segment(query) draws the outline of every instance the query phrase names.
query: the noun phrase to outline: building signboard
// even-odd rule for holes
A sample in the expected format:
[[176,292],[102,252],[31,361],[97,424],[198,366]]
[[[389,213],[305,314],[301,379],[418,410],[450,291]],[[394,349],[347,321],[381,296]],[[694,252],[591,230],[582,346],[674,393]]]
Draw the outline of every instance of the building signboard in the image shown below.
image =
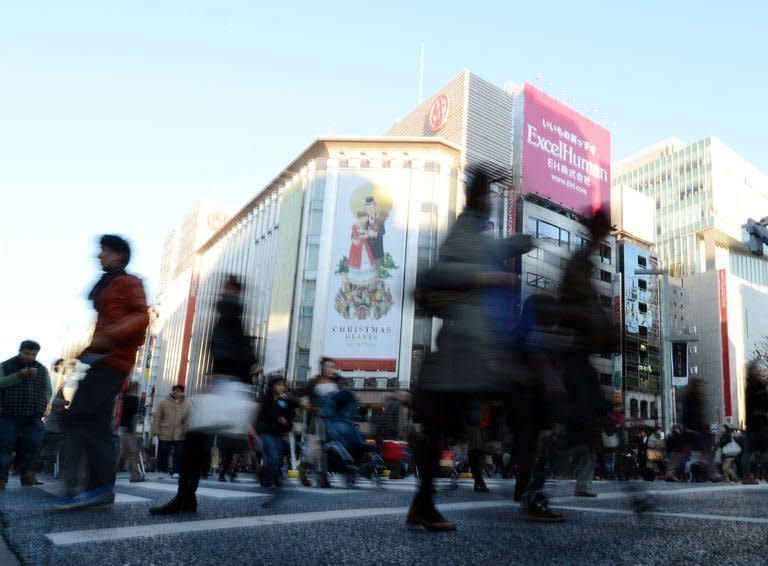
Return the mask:
[[353,174],[342,174],[339,180],[333,234],[329,290],[327,310],[324,355],[332,357],[342,371],[396,371],[400,342],[405,250],[410,186],[397,171],[379,171],[362,174],[358,170]]
[[523,89],[523,102],[522,125],[519,142],[522,146],[522,154],[520,188],[521,193],[536,193],[552,201],[581,214],[590,214],[599,209],[610,215],[610,134],[606,129],[527,83]]

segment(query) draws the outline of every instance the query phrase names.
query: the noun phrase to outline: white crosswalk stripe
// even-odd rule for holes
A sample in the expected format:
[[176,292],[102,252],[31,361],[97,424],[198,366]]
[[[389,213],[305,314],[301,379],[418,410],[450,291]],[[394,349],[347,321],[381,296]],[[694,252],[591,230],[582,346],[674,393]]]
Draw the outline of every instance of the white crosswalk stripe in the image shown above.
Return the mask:
[[[115,491],[115,505],[143,503],[151,501],[150,499],[129,494],[122,493]],[[55,482],[47,482],[43,485],[35,486],[35,488],[46,492],[52,495],[59,497],[63,495],[64,486],[63,482],[57,481]]]
[[[237,499],[253,497],[265,497],[266,494],[249,491],[222,489],[203,487],[198,487],[196,494],[203,497],[210,497],[218,499]],[[176,493],[178,486],[176,481],[168,482],[164,482],[148,481],[136,483],[130,483],[129,480],[122,479],[118,479],[116,483],[116,488],[123,488],[127,487],[157,491],[168,493]]]

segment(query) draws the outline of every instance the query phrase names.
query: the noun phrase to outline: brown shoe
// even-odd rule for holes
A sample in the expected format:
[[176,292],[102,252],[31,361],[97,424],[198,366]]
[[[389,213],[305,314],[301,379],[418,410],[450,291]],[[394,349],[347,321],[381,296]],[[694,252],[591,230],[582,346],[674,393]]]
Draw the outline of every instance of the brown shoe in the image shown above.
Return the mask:
[[21,477],[21,485],[26,487],[28,486],[43,485],[43,482],[38,481],[35,476],[34,472],[25,472]]
[[758,485],[758,481],[753,475],[749,477],[744,479],[740,482],[744,485]]
[[432,506],[431,509],[426,507],[422,508],[411,505],[408,512],[406,523],[407,527],[416,527],[421,526],[426,530],[432,532],[444,532],[456,530],[456,524],[447,520]]

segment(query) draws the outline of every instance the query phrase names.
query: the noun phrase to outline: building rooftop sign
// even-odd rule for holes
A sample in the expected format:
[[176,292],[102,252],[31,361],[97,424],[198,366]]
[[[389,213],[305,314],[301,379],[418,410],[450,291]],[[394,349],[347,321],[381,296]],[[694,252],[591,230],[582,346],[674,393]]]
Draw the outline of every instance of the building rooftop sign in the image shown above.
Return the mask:
[[517,114],[518,123],[516,140],[518,144],[515,154],[520,157],[518,179],[521,193],[536,193],[546,198],[580,214],[590,214],[599,209],[610,215],[610,134],[606,129],[527,83],[522,92],[522,113]]
[[433,101],[428,114],[428,125],[429,129],[432,133],[436,133],[444,126],[448,119],[449,111],[449,100],[446,94],[439,94]]

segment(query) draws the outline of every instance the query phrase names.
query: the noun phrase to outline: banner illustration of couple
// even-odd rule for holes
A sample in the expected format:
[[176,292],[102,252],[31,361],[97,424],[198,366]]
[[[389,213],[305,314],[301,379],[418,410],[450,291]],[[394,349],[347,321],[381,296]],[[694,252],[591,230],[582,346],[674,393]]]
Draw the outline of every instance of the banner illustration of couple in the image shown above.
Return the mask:
[[[355,188],[348,197],[350,215],[343,214],[345,207],[337,207],[337,222],[346,223],[349,236],[347,253],[339,259],[335,272],[340,279],[340,285],[334,299],[335,311],[346,320],[378,320],[386,316],[394,305],[393,294],[388,282],[394,271],[399,271],[400,267],[387,249],[386,242],[387,231],[393,206],[393,199],[390,191],[381,185],[370,183],[364,183]],[[346,196],[340,194],[340,206]]]

